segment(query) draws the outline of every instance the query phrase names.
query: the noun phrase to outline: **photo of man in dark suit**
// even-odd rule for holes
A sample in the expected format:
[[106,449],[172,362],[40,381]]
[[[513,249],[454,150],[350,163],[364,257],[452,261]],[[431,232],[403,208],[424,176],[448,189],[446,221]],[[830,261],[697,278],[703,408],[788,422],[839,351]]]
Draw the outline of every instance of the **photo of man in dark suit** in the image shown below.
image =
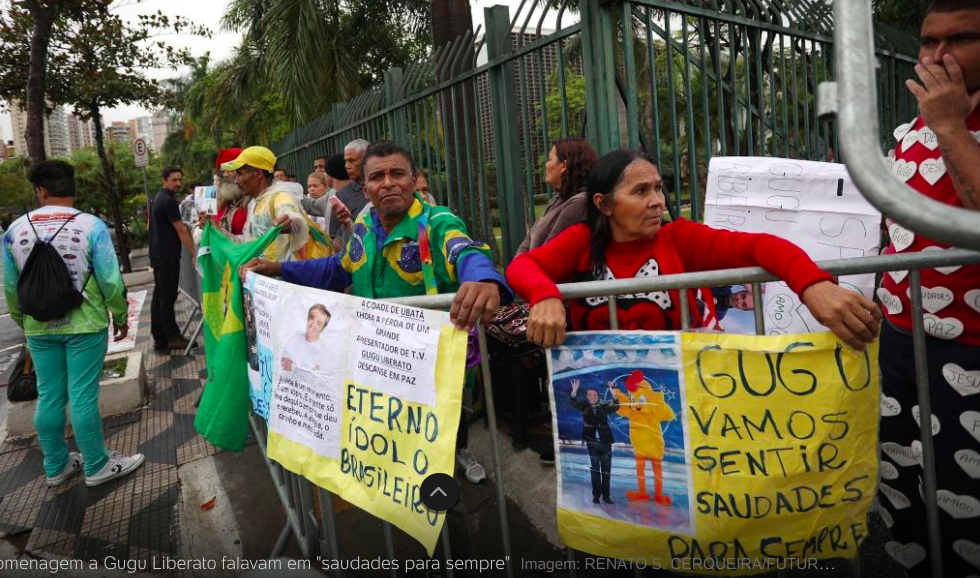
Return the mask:
[[[608,423],[608,416],[619,410],[619,402],[615,399],[600,403],[598,390],[592,387],[586,390],[586,401],[577,400],[577,393],[582,381],[573,378],[571,382],[571,405],[582,413],[583,427],[583,439],[586,443],[591,464],[591,481],[594,504],[600,504],[600,495],[606,504],[613,504],[610,495],[610,490],[613,436]],[[607,387],[613,388],[614,384],[610,382]]]

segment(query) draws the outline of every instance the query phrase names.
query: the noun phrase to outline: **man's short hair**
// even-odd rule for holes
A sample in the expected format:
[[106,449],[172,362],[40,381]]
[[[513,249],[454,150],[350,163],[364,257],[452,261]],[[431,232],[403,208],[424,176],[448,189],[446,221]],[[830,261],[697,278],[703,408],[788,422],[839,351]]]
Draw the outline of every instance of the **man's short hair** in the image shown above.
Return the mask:
[[346,145],[344,151],[353,151],[364,154],[371,145],[369,141],[362,139],[355,139]]
[[955,12],[963,10],[980,10],[980,3],[976,0],[933,0],[926,9],[924,16],[927,16],[932,13],[946,13]]
[[316,161],[323,160],[325,165],[327,158],[327,156],[319,156],[314,159],[314,163],[315,165]]
[[309,309],[308,313],[309,315],[315,311],[319,311],[329,319],[333,317],[324,305],[319,303],[315,304]]
[[412,172],[415,173],[416,167],[412,155],[408,150],[393,142],[389,141],[379,141],[370,145],[367,149],[361,163],[361,169],[363,174],[368,159],[374,157],[385,157],[393,155],[402,155],[409,161]]
[[74,197],[76,193],[74,178],[74,167],[65,161],[55,160],[39,162],[31,171],[29,179],[33,186],[46,189],[52,197]]
[[162,178],[165,180],[169,179],[169,176],[174,173],[178,172],[182,174],[183,172],[181,168],[173,165],[169,165],[164,168],[161,173]]

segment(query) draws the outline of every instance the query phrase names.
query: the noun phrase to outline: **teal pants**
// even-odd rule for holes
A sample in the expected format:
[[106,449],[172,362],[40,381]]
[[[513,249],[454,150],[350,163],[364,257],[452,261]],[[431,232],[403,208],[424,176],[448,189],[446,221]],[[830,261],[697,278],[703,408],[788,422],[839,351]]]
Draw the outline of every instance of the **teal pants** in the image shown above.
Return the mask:
[[83,457],[85,474],[90,476],[98,472],[106,463],[108,456],[104,441],[98,401],[99,384],[107,348],[108,334],[104,331],[97,333],[27,337],[28,347],[32,355],[37,377],[38,397],[35,422],[43,455],[44,470],[49,477],[59,474],[69,462],[69,450],[65,439],[66,407],[70,403],[72,426],[76,443]]

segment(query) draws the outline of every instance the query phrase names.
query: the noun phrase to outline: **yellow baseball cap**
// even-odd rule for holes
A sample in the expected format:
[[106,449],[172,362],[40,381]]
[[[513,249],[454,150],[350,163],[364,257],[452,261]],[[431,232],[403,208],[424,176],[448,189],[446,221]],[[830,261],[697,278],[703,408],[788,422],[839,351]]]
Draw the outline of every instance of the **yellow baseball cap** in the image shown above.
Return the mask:
[[245,165],[251,166],[269,172],[273,172],[275,167],[276,157],[272,151],[264,147],[258,146],[254,146],[243,149],[236,159],[228,162],[221,165],[221,170],[226,171],[234,171]]

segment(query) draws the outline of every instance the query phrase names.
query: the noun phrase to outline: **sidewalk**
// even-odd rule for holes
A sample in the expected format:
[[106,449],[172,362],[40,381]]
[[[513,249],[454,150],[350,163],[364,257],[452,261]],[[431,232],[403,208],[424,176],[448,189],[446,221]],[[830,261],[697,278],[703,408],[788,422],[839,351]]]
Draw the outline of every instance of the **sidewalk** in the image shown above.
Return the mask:
[[[134,474],[97,488],[86,488],[82,475],[77,476],[69,483],[51,490],[46,486],[37,439],[13,440],[0,444],[0,538],[28,534],[26,552],[44,558],[103,559],[110,556],[120,559],[137,560],[181,555],[179,508],[180,486],[177,471],[180,466],[217,453],[218,449],[204,441],[193,428],[195,405],[205,373],[204,356],[159,356],[152,351],[150,333],[150,295],[141,312],[137,348],[143,352],[148,380],[148,405],[136,411],[107,419],[105,425],[106,442],[109,449],[125,454],[140,452],[146,455],[146,463]],[[178,320],[184,321],[191,311],[188,302],[182,298],[178,303]]]

